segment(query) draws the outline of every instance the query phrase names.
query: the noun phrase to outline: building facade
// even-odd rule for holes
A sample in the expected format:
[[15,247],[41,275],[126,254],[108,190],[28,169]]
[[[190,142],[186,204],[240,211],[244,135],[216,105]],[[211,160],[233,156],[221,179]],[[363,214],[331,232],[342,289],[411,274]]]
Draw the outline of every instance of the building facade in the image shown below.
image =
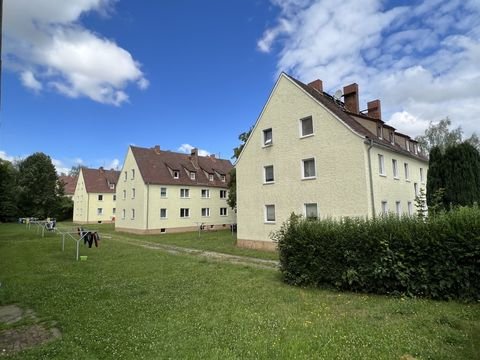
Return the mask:
[[140,234],[157,233],[180,232],[197,230],[201,225],[204,230],[229,229],[231,224],[235,223],[236,216],[232,209],[227,205],[227,187],[230,171],[233,167],[229,160],[217,159],[214,155],[206,156],[199,156],[197,150],[193,149],[190,155],[160,150],[159,145],[152,148],[145,148],[130,146],[123,165],[117,189],[118,201],[118,215],[115,226],[116,230]]
[[287,220],[292,212],[315,218],[337,218],[349,216],[371,217],[382,213],[415,214],[414,199],[421,189],[425,189],[428,164],[428,159],[421,153],[417,143],[408,136],[397,132],[381,120],[380,100],[368,102],[368,113],[359,112],[358,86],[354,84],[344,87],[343,102],[323,92],[322,82],[317,80],[307,85],[285,74],[281,74],[246,143],[236,165],[237,193],[238,245],[246,247],[274,249],[275,245],[271,239],[271,232],[279,229],[283,222]]
[[106,170],[101,167],[97,169],[81,168],[79,173],[74,195],[73,197],[74,205],[73,221],[80,224],[97,223],[110,223],[115,221],[116,217],[116,187],[120,172],[113,170]]

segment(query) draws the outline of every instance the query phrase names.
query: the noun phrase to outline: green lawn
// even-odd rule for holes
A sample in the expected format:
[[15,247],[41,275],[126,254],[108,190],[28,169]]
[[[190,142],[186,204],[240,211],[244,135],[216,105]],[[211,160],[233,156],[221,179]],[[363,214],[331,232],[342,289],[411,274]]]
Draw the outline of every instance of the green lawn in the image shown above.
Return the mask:
[[[104,239],[98,249],[81,249],[81,253],[89,255],[87,261],[74,261],[74,242],[68,240],[65,253],[61,251],[61,237],[50,234],[43,238],[21,225],[0,225],[0,304],[15,303],[35,311],[40,320],[48,324],[55,323],[62,333],[62,339],[18,355],[18,359],[284,359],[398,359],[407,354],[419,359],[478,359],[480,352],[480,305],[341,293],[325,290],[295,288],[283,284],[277,271],[210,261],[189,255],[174,255]],[[229,233],[217,233],[219,242],[224,242]],[[131,235],[121,234],[126,239]]]

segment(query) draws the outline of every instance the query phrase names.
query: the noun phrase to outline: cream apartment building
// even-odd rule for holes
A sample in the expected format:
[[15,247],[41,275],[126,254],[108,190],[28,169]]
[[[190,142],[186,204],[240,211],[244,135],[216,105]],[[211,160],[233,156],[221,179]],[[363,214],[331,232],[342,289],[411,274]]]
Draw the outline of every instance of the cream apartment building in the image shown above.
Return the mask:
[[178,232],[198,230],[201,225],[205,230],[229,229],[231,224],[236,223],[236,217],[233,211],[227,204],[227,186],[229,179],[229,172],[233,167],[230,161],[219,159],[212,155],[208,156],[199,156],[197,149],[193,149],[190,154],[184,154],[160,150],[159,145],[152,148],[145,148],[130,146],[123,165],[117,189],[117,198],[118,215],[115,226],[116,230],[141,234]]
[[74,203],[73,220],[74,222],[82,224],[104,222],[114,222],[116,215],[116,187],[120,172],[113,170],[106,170],[101,167],[98,169],[82,168],[80,170],[73,198]]
[[324,92],[322,82],[317,80],[307,85],[287,75],[282,73],[276,83],[236,164],[237,178],[237,202],[238,246],[270,249],[274,249],[275,245],[270,237],[289,217],[292,212],[315,218],[356,216],[369,217],[390,212],[400,215],[416,213],[414,199],[421,189],[425,189],[428,164],[428,159],[421,153],[417,143],[408,136],[397,132],[381,120],[381,105],[379,99],[369,102],[367,111],[359,112],[358,85],[354,84],[344,87],[342,102]]

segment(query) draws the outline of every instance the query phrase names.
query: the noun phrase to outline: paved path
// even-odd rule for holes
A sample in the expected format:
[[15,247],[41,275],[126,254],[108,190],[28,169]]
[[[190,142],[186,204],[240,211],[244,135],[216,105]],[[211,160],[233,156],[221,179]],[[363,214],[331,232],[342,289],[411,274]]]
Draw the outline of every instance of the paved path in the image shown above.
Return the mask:
[[134,240],[122,239],[115,235],[111,240],[131,245],[142,247],[147,249],[163,251],[172,254],[187,254],[214,260],[217,261],[245,265],[259,268],[278,269],[279,265],[279,261],[275,260],[267,260],[244,256],[232,255],[228,254],[202,250],[180,247],[179,246],[163,244],[141,240]]

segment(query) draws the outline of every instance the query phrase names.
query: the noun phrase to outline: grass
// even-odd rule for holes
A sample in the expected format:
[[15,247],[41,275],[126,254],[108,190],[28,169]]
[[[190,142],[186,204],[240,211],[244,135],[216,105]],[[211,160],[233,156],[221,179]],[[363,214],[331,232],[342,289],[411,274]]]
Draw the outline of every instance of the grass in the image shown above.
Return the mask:
[[104,239],[98,249],[81,249],[81,254],[88,255],[88,261],[74,261],[74,241],[66,241],[66,251],[62,253],[60,237],[51,234],[43,238],[21,225],[9,224],[0,226],[0,304],[15,303],[34,310],[43,322],[56,324],[63,334],[62,339],[17,355],[14,359],[157,359],[161,358],[190,359],[398,359],[407,354],[419,359],[478,359],[480,350],[480,304],[466,304],[343,293],[326,290],[294,288],[281,283],[279,272],[210,261],[197,257],[164,253]]

